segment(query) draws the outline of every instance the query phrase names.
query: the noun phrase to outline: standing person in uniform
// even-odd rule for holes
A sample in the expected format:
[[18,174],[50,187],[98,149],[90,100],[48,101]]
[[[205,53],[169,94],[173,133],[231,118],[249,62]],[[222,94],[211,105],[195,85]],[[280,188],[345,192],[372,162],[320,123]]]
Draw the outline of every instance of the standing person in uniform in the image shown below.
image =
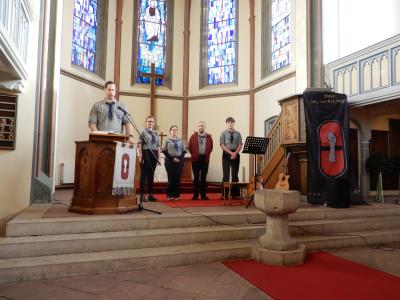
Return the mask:
[[162,150],[165,156],[165,166],[167,173],[168,178],[167,197],[168,200],[180,200],[180,180],[184,162],[184,156],[186,152],[186,148],[184,144],[182,139],[177,136],[178,127],[175,125],[170,126],[170,137],[166,138],[163,143]]
[[115,97],[116,92],[116,88],[114,82],[108,80],[105,84],[105,90],[104,88],[105,95],[104,99],[95,103],[90,111],[88,125],[91,131],[105,131],[115,133],[123,134],[124,128],[125,126],[126,135],[129,137],[128,142],[132,144],[134,143],[133,130],[133,125],[129,121],[126,115],[127,108],[123,103],[118,101]]
[[[153,194],[153,189],[154,175],[155,169],[157,165],[157,161],[159,157],[160,147],[160,140],[159,135],[155,129],[154,131],[155,121],[154,116],[148,116],[146,119],[146,128],[141,131],[139,144],[140,143],[141,147],[138,147],[138,151],[139,159],[141,162],[141,173],[140,184],[141,194],[143,197],[145,190],[145,183],[147,183],[148,201],[157,201]],[[145,200],[144,196],[141,200]]]
[[[242,138],[240,132],[235,129],[235,119],[229,116],[226,120],[227,129],[222,132],[220,138],[220,146],[223,151],[222,159],[223,177],[223,182],[229,182],[230,176],[231,172],[231,182],[239,182],[238,174],[240,162],[240,157],[239,153],[242,147]],[[237,198],[240,194],[239,187],[235,185],[232,189],[232,198]]]
[[203,121],[199,121],[197,127],[198,125],[198,131],[193,133],[189,140],[188,149],[191,154],[192,169],[194,177],[193,181],[194,189],[194,194],[191,200],[197,200],[199,196],[199,191],[202,200],[209,200],[206,194],[206,189],[207,185],[206,178],[207,176],[210,158],[210,155],[213,149],[213,141],[211,135],[205,131],[206,127],[206,123]]

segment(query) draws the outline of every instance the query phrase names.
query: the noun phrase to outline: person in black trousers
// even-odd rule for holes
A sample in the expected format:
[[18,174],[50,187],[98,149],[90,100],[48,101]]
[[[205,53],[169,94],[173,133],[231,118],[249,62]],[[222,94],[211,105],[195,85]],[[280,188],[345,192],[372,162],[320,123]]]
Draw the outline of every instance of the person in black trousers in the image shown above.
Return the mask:
[[203,120],[198,123],[198,131],[193,133],[189,140],[188,147],[189,151],[191,155],[192,169],[194,178],[193,180],[194,192],[192,200],[198,200],[199,192],[202,200],[209,200],[206,194],[207,183],[206,181],[211,153],[213,149],[213,140],[210,134],[206,133],[206,124]]
[[170,127],[170,137],[166,139],[163,143],[162,150],[165,156],[165,166],[167,173],[168,178],[167,195],[167,200],[180,200],[180,180],[182,172],[184,161],[184,156],[186,152],[186,148],[181,138],[177,137],[178,126],[174,125]]
[[140,185],[142,201],[146,201],[146,198],[144,197],[145,191],[145,186],[147,182],[148,201],[157,201],[153,194],[153,189],[154,175],[155,169],[157,165],[157,160],[159,156],[160,148],[160,139],[158,133],[154,130],[155,120],[153,116],[148,116],[146,119],[146,128],[140,133],[140,137],[138,151],[139,161],[141,161],[141,170]]
[[[220,136],[220,146],[223,151],[222,159],[223,177],[222,182],[229,182],[230,176],[230,172],[232,175],[231,182],[239,182],[238,174],[240,162],[240,157],[239,153],[242,147],[242,138],[240,132],[235,129],[235,121],[232,117],[228,117],[226,120],[227,129],[222,132]],[[240,191],[238,186],[234,186],[232,189],[232,198],[235,199],[240,195]],[[224,193],[223,189],[222,191],[223,195]]]

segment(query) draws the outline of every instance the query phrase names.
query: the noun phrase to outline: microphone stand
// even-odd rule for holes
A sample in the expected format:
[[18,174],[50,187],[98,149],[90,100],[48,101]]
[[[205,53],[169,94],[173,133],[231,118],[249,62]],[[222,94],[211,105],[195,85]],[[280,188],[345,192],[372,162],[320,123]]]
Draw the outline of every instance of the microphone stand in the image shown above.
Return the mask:
[[[130,123],[131,123],[133,127],[138,134],[142,143],[144,143],[148,148],[149,149],[151,149],[148,144],[145,140],[144,138],[140,137],[140,132],[138,128],[133,120],[132,116],[128,112],[123,109],[119,107],[117,108],[124,112],[124,116],[126,116],[129,122]],[[144,208],[143,203],[143,190],[141,190],[140,199],[139,203],[138,210],[142,211],[143,210],[151,212],[158,214],[163,214],[159,211],[157,211]],[[158,165],[161,165],[161,163],[153,152],[154,151],[150,151],[153,157],[157,162]],[[127,211],[122,212],[125,213],[132,211],[133,210],[129,210]],[[142,153],[143,151],[143,144],[142,145]]]

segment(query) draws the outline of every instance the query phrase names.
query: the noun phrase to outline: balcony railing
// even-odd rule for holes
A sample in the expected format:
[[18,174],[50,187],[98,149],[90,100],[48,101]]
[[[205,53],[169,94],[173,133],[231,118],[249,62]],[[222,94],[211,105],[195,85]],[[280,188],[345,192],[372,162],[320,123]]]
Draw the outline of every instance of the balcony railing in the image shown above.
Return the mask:
[[358,105],[381,101],[390,100],[398,96],[400,92],[400,34],[391,38],[335,61],[327,65],[327,73],[331,85],[335,92],[344,93],[348,96],[349,103],[353,105]]
[[263,159],[263,164],[262,168],[268,164],[275,153],[281,145],[281,119],[282,119],[281,115],[279,115],[271,129],[268,135],[269,141],[269,143]]
[[28,40],[29,30],[31,19],[31,15],[26,0],[0,0],[0,40],[1,48],[7,58],[17,71],[18,75],[24,79],[26,79],[26,70],[25,70],[27,62]]

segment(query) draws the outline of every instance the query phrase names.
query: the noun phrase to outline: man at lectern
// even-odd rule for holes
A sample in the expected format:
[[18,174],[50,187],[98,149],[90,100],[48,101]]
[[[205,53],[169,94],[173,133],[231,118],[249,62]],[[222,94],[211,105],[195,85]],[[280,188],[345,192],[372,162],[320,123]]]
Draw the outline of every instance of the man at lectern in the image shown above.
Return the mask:
[[115,100],[116,88],[114,82],[108,80],[105,84],[105,95],[104,99],[99,101],[94,104],[91,110],[88,123],[91,131],[106,131],[112,133],[116,133],[123,134],[123,127],[125,127],[126,135],[129,136],[128,142],[132,144],[134,143],[133,130],[133,126],[130,122],[127,116],[127,110],[126,105],[116,99]]

